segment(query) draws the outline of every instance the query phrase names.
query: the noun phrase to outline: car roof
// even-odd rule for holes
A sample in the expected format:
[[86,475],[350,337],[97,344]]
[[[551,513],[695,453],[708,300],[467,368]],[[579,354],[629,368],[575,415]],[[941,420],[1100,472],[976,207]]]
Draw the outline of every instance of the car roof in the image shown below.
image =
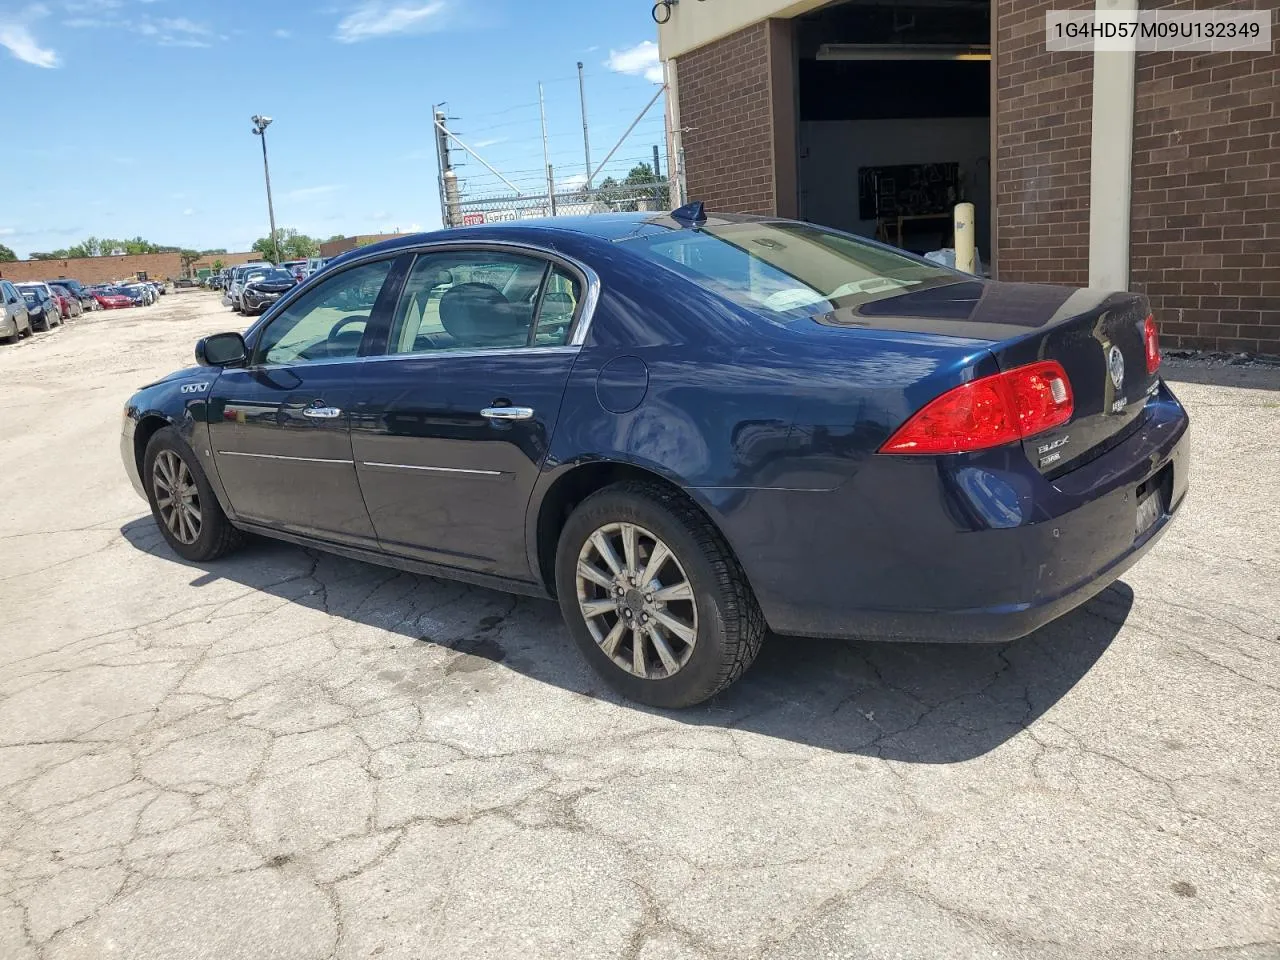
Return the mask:
[[[405,235],[346,252],[332,261],[346,260],[438,241],[530,240],[545,239],[550,235],[582,236],[612,242],[690,229],[692,222],[674,219],[669,213],[640,212],[636,213],[613,213],[526,219]],[[778,219],[744,214],[715,214],[696,225],[702,227],[744,222],[757,222]]]

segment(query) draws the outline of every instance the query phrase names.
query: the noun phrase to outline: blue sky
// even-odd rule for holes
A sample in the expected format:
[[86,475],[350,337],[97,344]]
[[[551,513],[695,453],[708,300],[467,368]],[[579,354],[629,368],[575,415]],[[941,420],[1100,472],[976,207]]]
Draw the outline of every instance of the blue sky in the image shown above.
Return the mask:
[[[37,3],[0,0],[0,81],[12,119],[0,157],[0,241],[21,255],[67,246],[88,236],[142,237],[162,244],[242,250],[268,231],[260,148],[248,118],[256,112],[274,117],[268,135],[277,223],[317,236],[435,227],[440,223],[430,105],[445,100],[454,131],[521,188],[538,183],[543,162],[536,85],[544,82],[552,159],[559,180],[582,179],[584,165],[576,61],[585,62],[593,163],[599,163],[658,88],[656,34],[648,0],[333,0],[45,0]],[[606,173],[622,174],[664,141],[661,99],[624,144]],[[495,191],[499,183],[471,160],[460,169],[476,193]]]

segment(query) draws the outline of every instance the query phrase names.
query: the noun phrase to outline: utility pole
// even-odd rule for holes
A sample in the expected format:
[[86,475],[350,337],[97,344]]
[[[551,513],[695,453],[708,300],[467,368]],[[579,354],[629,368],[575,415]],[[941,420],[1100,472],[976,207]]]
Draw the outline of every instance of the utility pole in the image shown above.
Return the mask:
[[271,117],[255,115],[250,120],[254,124],[253,133],[261,138],[263,155],[265,179],[269,213],[270,235],[275,264],[279,264],[281,260],[273,207],[265,130],[273,122]]
[[549,157],[549,149],[543,86],[540,81],[538,85],[542,137],[544,157],[544,166],[546,171],[547,181],[548,201],[551,216],[555,215],[554,181],[552,175],[552,169]]
[[661,179],[660,162],[660,155],[659,146],[654,144],[652,148],[653,152],[653,176],[655,181]]
[[577,64],[580,90],[580,98],[583,126],[586,175],[587,179],[585,186],[588,191],[592,189],[592,182],[593,178],[589,140],[589,132],[585,94],[584,65],[580,60]]
[[446,168],[445,158],[443,153],[440,132],[435,123],[441,112],[441,104],[433,104],[431,110],[433,122],[433,138],[436,146],[438,171],[437,178],[437,186],[442,226],[449,226],[445,201],[444,173]]
[[433,110],[433,124],[437,148],[439,171],[439,185],[442,221],[445,227],[454,227],[462,225],[454,220],[457,212],[458,188],[456,172],[452,168],[449,141],[445,129],[446,114],[437,105]]

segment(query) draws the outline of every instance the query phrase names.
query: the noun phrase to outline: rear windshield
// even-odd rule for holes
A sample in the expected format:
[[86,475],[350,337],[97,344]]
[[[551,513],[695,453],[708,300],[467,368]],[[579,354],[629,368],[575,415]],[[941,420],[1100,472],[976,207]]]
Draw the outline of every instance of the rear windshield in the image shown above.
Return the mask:
[[292,273],[287,270],[279,269],[276,269],[260,273],[256,272],[250,273],[247,278],[251,281],[262,282],[287,282],[292,283],[295,279]]
[[748,222],[710,226],[663,235],[637,237],[624,241],[632,250],[642,246],[646,255],[721,296],[749,308],[788,317],[809,316],[860,305],[913,290],[959,282],[962,278],[953,272],[844,235],[832,233],[811,225],[791,222]]

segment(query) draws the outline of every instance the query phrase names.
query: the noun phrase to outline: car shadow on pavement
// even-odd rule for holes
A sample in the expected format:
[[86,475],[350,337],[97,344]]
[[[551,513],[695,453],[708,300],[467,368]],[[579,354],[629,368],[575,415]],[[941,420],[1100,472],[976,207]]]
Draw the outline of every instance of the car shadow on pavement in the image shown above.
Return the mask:
[[486,671],[491,680],[510,670],[564,690],[694,725],[746,731],[835,751],[917,763],[954,763],[982,756],[1030,726],[1083,678],[1115,638],[1132,608],[1133,590],[1119,581],[1082,607],[1024,639],[1005,644],[983,645],[838,641],[769,636],[755,664],[736,685],[708,703],[684,711],[663,711],[624,702],[590,671],[574,647],[554,603],[406,573],[255,537],[243,550],[207,565],[186,562],[170,551],[149,514],[126,524],[120,532],[138,549],[193,570],[191,605],[202,603],[200,588],[224,580],[347,620],[355,626],[375,627],[410,641],[394,648],[410,657],[407,669],[377,671],[392,696],[412,689],[423,707],[444,689],[427,683],[406,687],[405,678],[431,673],[472,677]]

